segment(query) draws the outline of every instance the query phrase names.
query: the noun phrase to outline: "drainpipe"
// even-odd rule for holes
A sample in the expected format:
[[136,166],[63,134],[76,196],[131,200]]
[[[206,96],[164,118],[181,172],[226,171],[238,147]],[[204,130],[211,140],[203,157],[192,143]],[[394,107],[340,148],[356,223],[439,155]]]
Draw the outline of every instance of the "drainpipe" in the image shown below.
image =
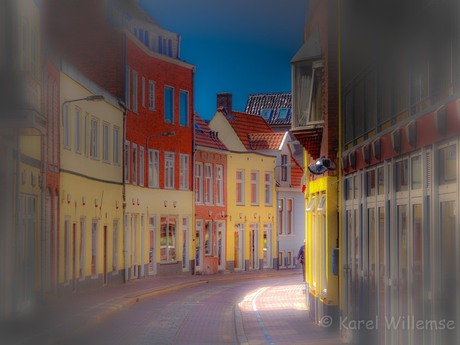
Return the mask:
[[337,169],[338,173],[338,186],[337,190],[338,196],[338,220],[339,230],[337,242],[338,242],[337,247],[343,250],[339,250],[339,292],[338,296],[339,298],[338,305],[340,311],[343,311],[342,299],[346,296],[343,296],[343,288],[340,284],[347,284],[343,279],[343,272],[342,268],[344,263],[343,260],[343,252],[344,246],[342,245],[344,240],[343,237],[343,226],[342,197],[342,163],[342,153],[343,149],[342,144],[342,94],[341,83],[342,83],[341,76],[341,1],[338,0],[337,5],[337,16],[338,30],[337,35],[338,52],[337,56],[338,72],[338,145],[338,151],[337,155],[338,159]]
[[123,110],[123,132],[122,155],[122,198],[123,218],[122,222],[123,224],[124,242],[123,246],[124,266],[124,282],[126,283],[128,280],[128,233],[127,229],[128,225],[126,222],[126,190],[125,173],[126,175],[125,168],[125,152],[126,130],[126,120],[127,110],[126,106],[123,101],[119,100],[118,103]]

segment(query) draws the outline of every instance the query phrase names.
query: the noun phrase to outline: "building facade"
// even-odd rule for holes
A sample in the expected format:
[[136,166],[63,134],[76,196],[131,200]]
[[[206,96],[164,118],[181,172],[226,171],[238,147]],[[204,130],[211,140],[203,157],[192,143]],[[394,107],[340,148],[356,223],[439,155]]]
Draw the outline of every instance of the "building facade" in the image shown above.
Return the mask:
[[[368,332],[351,331],[347,336],[362,343],[395,344],[457,344],[459,334],[457,325],[460,313],[458,288],[460,267],[458,263],[459,166],[460,42],[457,16],[459,8],[457,1],[421,2],[411,8],[378,2],[360,10],[351,3],[343,7],[342,18],[344,38],[342,54],[343,76],[343,139],[344,151],[341,156],[344,178],[343,189],[343,232],[341,244],[344,271],[342,291],[343,301],[343,315],[355,319],[379,319],[378,327]],[[390,33],[382,30],[383,24],[379,19],[383,10],[395,14]],[[357,46],[371,47],[379,41],[375,54],[358,54],[353,48]],[[410,323],[408,327],[386,327],[385,323],[402,319]],[[419,20],[409,20],[415,12]]]
[[59,275],[59,289],[63,291],[84,289],[123,281],[123,247],[122,166],[123,109],[119,106],[118,101],[107,92],[88,80],[70,65],[61,62],[60,91],[62,112],[61,121],[60,180],[60,206],[58,247]]
[[227,158],[228,152],[226,146],[218,139],[218,132],[211,131],[205,121],[195,113],[195,131],[194,176],[195,182],[194,186],[195,194],[195,234],[193,240],[195,248],[195,262],[194,269],[196,274],[210,274],[226,271],[227,243],[227,220],[228,216],[227,203]]
[[329,315],[338,321],[339,311],[339,284],[338,273],[334,266],[338,263],[336,257],[339,244],[338,187],[339,180],[337,170],[332,167],[336,165],[339,148],[338,130],[339,88],[338,80],[337,5],[336,1],[310,1],[304,33],[304,43],[291,61],[293,72],[293,100],[292,133],[304,148],[306,153],[304,160],[306,184],[305,192],[306,254],[306,276],[307,300],[310,316],[316,323],[320,324],[323,316]]

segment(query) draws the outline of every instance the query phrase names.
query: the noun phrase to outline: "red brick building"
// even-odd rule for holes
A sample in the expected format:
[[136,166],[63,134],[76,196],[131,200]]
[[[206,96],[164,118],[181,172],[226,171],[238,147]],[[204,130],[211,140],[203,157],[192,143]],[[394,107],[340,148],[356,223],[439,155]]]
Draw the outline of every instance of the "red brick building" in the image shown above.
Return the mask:
[[195,252],[195,273],[210,274],[226,270],[226,248],[225,241],[227,210],[227,196],[226,192],[227,178],[227,157],[228,151],[225,145],[219,140],[217,132],[210,130],[207,124],[199,115],[195,114],[195,221],[196,225],[194,238]]

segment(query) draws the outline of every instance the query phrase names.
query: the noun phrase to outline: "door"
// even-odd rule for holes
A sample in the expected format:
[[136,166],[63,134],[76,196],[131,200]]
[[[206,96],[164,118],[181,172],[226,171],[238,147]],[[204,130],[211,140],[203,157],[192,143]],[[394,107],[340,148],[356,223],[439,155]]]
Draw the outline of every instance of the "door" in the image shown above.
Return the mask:
[[235,223],[234,234],[234,266],[235,270],[244,270],[244,224],[242,223],[237,223],[236,225]]
[[202,270],[203,250],[203,220],[197,220],[196,223],[195,236],[194,240],[195,244],[195,272],[201,272]]
[[77,240],[76,242],[77,237],[76,233],[77,229],[77,224],[73,222],[72,227],[72,248],[71,261],[72,273],[73,287],[73,291],[77,291]]
[[156,262],[157,258],[156,251],[156,235],[155,237],[156,231],[156,217],[152,215],[149,219],[149,255],[148,274],[151,275],[155,275],[156,273]]
[[250,256],[249,269],[259,269],[259,224],[257,223],[251,223],[250,226]]
[[131,279],[134,279],[138,277],[138,268],[137,263],[138,257],[137,248],[138,250],[137,240],[138,236],[137,235],[137,215],[132,215],[131,220],[130,239],[131,249],[130,247],[131,255]]
[[271,268],[273,267],[272,258],[272,242],[273,226],[271,222],[266,222],[268,223],[264,223],[263,248],[263,267],[266,268]]
[[108,229],[107,225],[104,225],[103,234],[103,284],[106,285],[107,285],[107,243]]
[[218,264],[218,270],[220,271],[224,271],[225,269],[226,260],[225,249],[225,221],[217,221],[216,226],[216,237],[217,235],[216,244],[216,253]]

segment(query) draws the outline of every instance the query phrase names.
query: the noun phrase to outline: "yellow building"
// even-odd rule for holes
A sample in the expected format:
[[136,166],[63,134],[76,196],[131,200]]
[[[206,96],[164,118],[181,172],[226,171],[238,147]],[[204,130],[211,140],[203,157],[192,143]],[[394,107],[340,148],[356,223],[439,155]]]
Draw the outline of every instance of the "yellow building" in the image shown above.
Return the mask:
[[243,153],[237,152],[232,152],[228,155],[227,166],[227,193],[228,209],[227,236],[226,240],[227,246],[227,269],[242,270],[248,270],[268,268],[277,268],[278,264],[275,224],[276,207],[275,186],[273,177],[275,164],[275,157],[252,152]]
[[123,112],[116,99],[88,80],[77,71],[63,62],[61,69],[61,113],[60,188],[59,264],[59,289],[74,290],[91,286],[102,286],[114,281],[122,281],[123,277],[121,271],[124,267],[123,248],[122,161]]
[[252,147],[254,143],[251,139],[251,134],[273,134],[272,130],[262,117],[234,111],[232,109],[232,94],[218,94],[218,110],[209,123],[210,129],[218,133],[219,138],[230,151],[227,160],[227,199],[228,215],[226,244],[227,262],[227,270],[242,270],[272,268],[278,268],[277,236],[274,226],[276,222],[276,196],[274,175],[276,163],[276,157],[255,151]]

